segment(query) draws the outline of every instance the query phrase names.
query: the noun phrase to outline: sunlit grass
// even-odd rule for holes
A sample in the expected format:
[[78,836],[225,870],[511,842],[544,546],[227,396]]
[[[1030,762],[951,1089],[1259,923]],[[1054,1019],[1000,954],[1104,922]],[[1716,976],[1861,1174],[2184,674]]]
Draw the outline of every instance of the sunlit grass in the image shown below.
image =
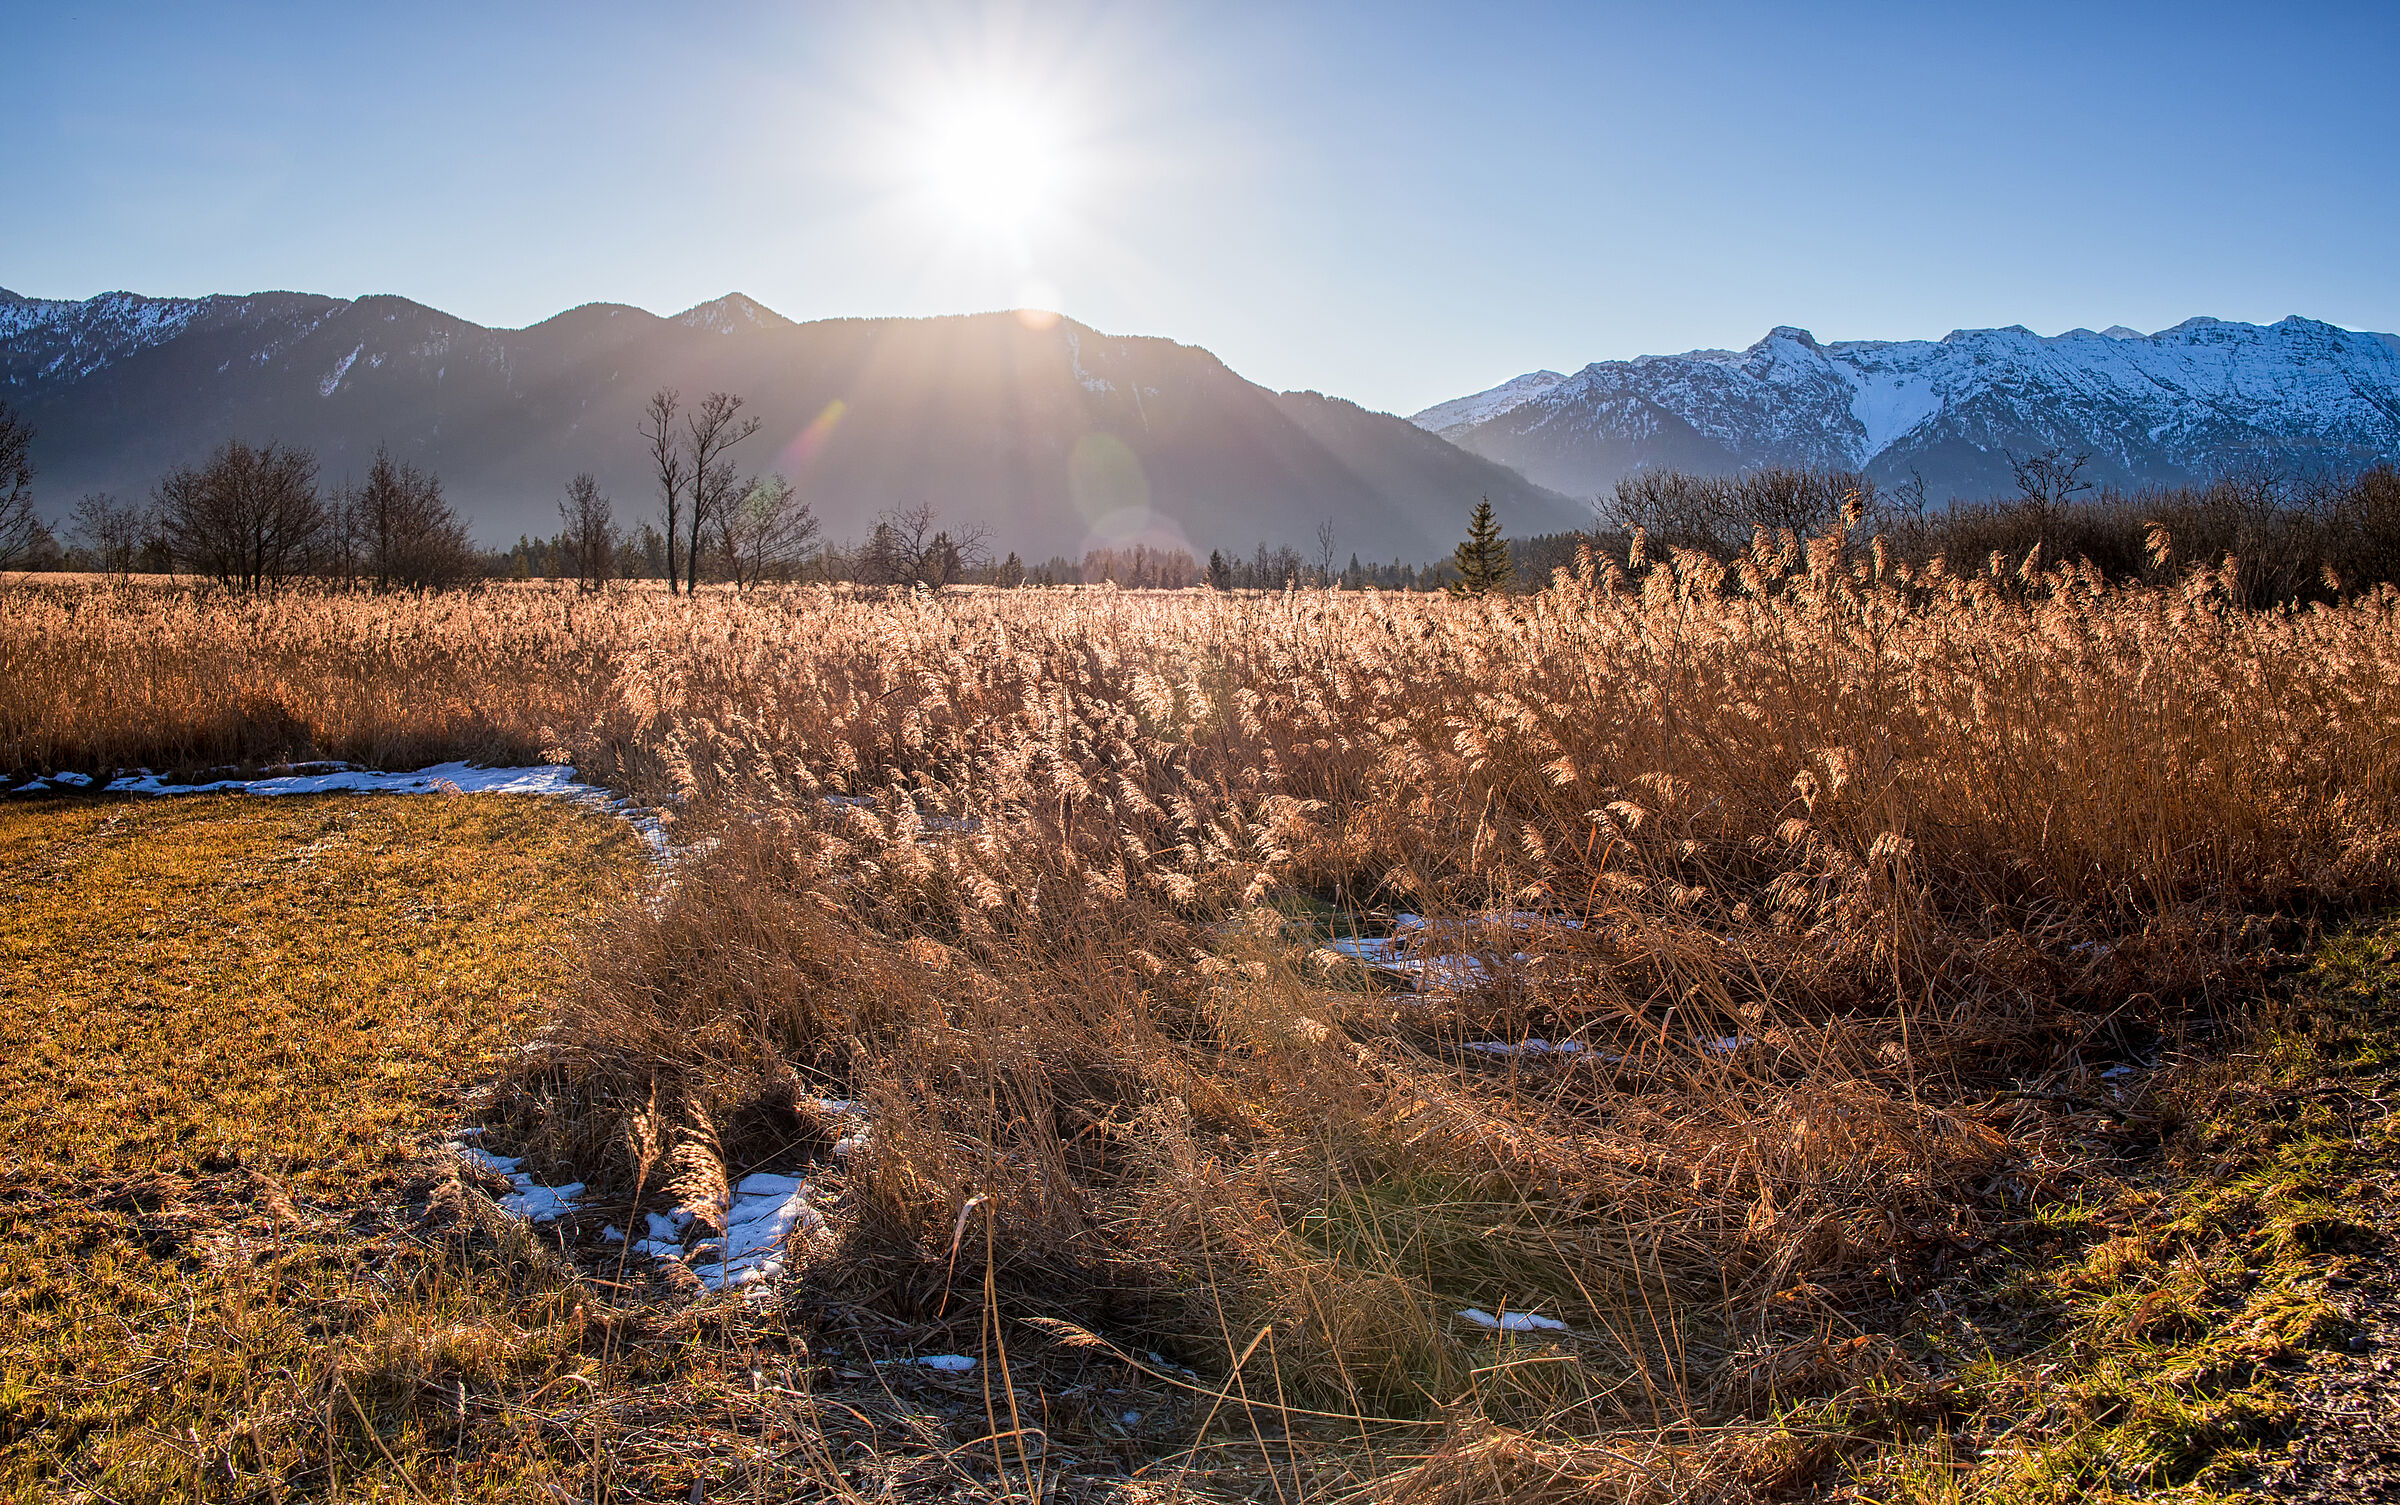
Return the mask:
[[[575,1347],[557,1294],[407,1238],[410,1169],[468,1110],[460,1097],[539,1023],[573,935],[623,894],[639,863],[622,826],[559,804],[515,798],[197,798],[148,802],[44,801],[0,805],[0,1445],[0,1488],[147,1500],[394,1489],[384,1455],[426,1443],[406,1430],[370,1440],[352,1404],[374,1412],[399,1348],[432,1345],[423,1369],[485,1389],[531,1389]],[[470,1484],[542,1470],[546,1452],[483,1447],[454,1462]]]

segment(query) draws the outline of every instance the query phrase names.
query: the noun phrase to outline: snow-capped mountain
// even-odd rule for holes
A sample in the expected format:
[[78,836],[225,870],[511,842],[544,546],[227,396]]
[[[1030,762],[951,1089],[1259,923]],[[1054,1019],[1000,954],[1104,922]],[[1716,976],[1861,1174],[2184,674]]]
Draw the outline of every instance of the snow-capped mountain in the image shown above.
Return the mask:
[[1592,364],[1570,376],[1544,371],[1421,412],[1412,421],[1553,489],[1591,497],[1635,469],[1663,467],[1718,474],[1769,463],[1859,469],[1890,483],[1921,474],[1933,495],[1985,495],[2007,489],[2010,452],[2023,456],[2056,445],[2091,456],[2087,476],[2119,485],[2173,484],[2256,462],[2284,468],[2400,460],[2400,339],[2295,317],[2264,326],[2197,317],[2147,336],[2122,326],[2041,337],[2022,327],[1956,331],[1937,341],[1819,343],[1805,330],[1780,326],[1743,352],[1709,350]]
[[1276,393],[1244,380],[1203,349],[1015,314],[794,322],[737,293],[666,319],[622,305],[585,305],[523,330],[489,329],[396,296],[340,299],[289,292],[167,300],[116,292],[81,301],[28,300],[0,290],[0,395],[36,428],[37,502],[54,519],[87,489],[142,498],[171,465],[200,458],[229,436],[307,444],[319,454],[326,484],[358,478],[379,441],[436,472],[487,542],[554,529],[561,485],[590,470],[629,520],[655,508],[635,422],[657,387],[738,392],[766,427],[734,455],[745,467],[789,473],[836,538],[860,536],[878,510],[930,502],[947,518],[991,526],[998,544],[1038,557],[1132,535],[1208,548],[1306,543],[1319,521],[1332,521],[1342,550],[1419,559],[1446,553],[1476,498],[1487,494],[1516,531],[1576,527],[1587,509],[1398,419],[1313,393]]

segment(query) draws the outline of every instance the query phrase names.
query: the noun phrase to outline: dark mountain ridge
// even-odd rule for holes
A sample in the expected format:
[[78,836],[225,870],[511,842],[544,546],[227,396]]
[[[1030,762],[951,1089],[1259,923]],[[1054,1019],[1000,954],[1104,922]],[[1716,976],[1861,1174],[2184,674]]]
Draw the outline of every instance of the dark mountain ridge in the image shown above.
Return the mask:
[[395,295],[342,299],[287,291],[178,300],[114,293],[66,303],[0,293],[0,392],[36,427],[41,505],[54,517],[87,489],[142,497],[171,465],[196,460],[229,435],[309,445],[332,484],[361,474],[377,442],[435,471],[487,543],[555,528],[554,502],[568,476],[591,470],[627,519],[655,509],[636,419],[656,388],[740,393],[765,427],[734,453],[744,470],[791,475],[836,538],[859,536],[881,510],[929,502],[947,518],[989,525],[998,544],[1034,556],[1135,539],[1245,548],[1257,541],[1303,545],[1328,520],[1344,553],[1423,558],[1446,552],[1473,501],[1488,493],[1514,532],[1548,531],[1582,524],[1588,509],[1402,420],[1312,393],[1277,393],[1242,379],[1208,351],[1163,339],[1105,335],[1069,319],[1011,313],[794,322],[737,293],[666,318],[620,304],[584,304],[521,330],[489,329]]

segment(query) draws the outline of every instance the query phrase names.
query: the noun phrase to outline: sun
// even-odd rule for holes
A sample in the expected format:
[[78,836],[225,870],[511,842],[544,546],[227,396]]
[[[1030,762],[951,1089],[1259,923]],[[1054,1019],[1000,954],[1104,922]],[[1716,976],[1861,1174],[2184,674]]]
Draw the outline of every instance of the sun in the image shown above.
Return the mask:
[[1057,119],[1036,100],[998,91],[949,98],[927,117],[918,149],[917,174],[936,211],[962,229],[1020,240],[1059,212],[1068,174],[1067,149]]

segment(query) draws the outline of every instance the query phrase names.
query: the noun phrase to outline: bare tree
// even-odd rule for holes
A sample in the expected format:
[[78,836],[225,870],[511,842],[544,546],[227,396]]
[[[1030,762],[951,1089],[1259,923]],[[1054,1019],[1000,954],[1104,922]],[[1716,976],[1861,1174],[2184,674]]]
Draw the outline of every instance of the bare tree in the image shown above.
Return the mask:
[[614,521],[612,502],[600,492],[594,477],[587,473],[575,476],[566,486],[566,499],[558,504],[567,556],[576,571],[579,589],[598,592],[615,572],[616,557],[623,538]]
[[1316,560],[1317,583],[1321,586],[1331,584],[1333,562],[1336,548],[1334,524],[1329,520],[1323,520],[1316,527],[1315,538],[1317,547]]
[[687,459],[691,499],[686,551],[687,595],[696,589],[699,580],[701,541],[707,530],[729,509],[740,492],[734,467],[725,452],[760,429],[761,419],[740,417],[743,398],[724,392],[714,392],[686,416]]
[[755,481],[728,506],[718,525],[730,574],[739,590],[745,590],[769,579],[785,579],[804,562],[819,531],[819,521],[788,479],[779,474]]
[[146,520],[142,510],[104,493],[87,493],[77,501],[72,511],[71,538],[102,572],[122,579],[132,573],[144,539]]
[[2080,479],[2080,472],[2090,459],[2087,453],[2071,453],[2062,446],[2052,446],[2040,452],[2023,458],[2004,450],[2022,502],[2038,508],[2053,508],[2067,503],[2077,496],[2094,490],[2092,482]]
[[19,568],[43,550],[49,535],[34,510],[32,482],[36,472],[29,451],[34,432],[4,403],[0,403],[0,570]]
[[666,556],[666,574],[672,596],[678,588],[681,501],[686,482],[681,450],[672,425],[679,408],[679,393],[670,387],[658,390],[645,406],[639,430],[645,440],[661,492]]
[[1675,548],[1698,550],[1724,559],[1748,550],[1758,529],[1799,539],[1842,532],[1866,517],[1882,518],[1886,509],[1875,484],[1862,473],[1769,465],[1736,476],[1702,476],[1672,471],[1639,471],[1616,482],[1611,496],[1599,502],[1599,520],[1605,530],[1642,531],[1655,558]]
[[861,580],[875,584],[921,586],[937,591],[960,581],[967,571],[989,562],[988,529],[970,524],[955,534],[936,527],[937,515],[928,503],[881,513],[857,562]]
[[318,463],[308,450],[269,443],[254,449],[237,439],[220,446],[202,467],[178,466],[158,483],[155,499],[162,526],[177,559],[192,571],[233,589],[250,590],[274,587],[304,570],[327,521],[327,511],[316,490]]
[[385,446],[378,446],[364,486],[346,500],[348,517],[335,520],[338,532],[356,526],[361,568],[379,588],[423,590],[457,584],[473,570],[473,553],[464,525],[443,499],[439,478],[408,463],[395,461]]

